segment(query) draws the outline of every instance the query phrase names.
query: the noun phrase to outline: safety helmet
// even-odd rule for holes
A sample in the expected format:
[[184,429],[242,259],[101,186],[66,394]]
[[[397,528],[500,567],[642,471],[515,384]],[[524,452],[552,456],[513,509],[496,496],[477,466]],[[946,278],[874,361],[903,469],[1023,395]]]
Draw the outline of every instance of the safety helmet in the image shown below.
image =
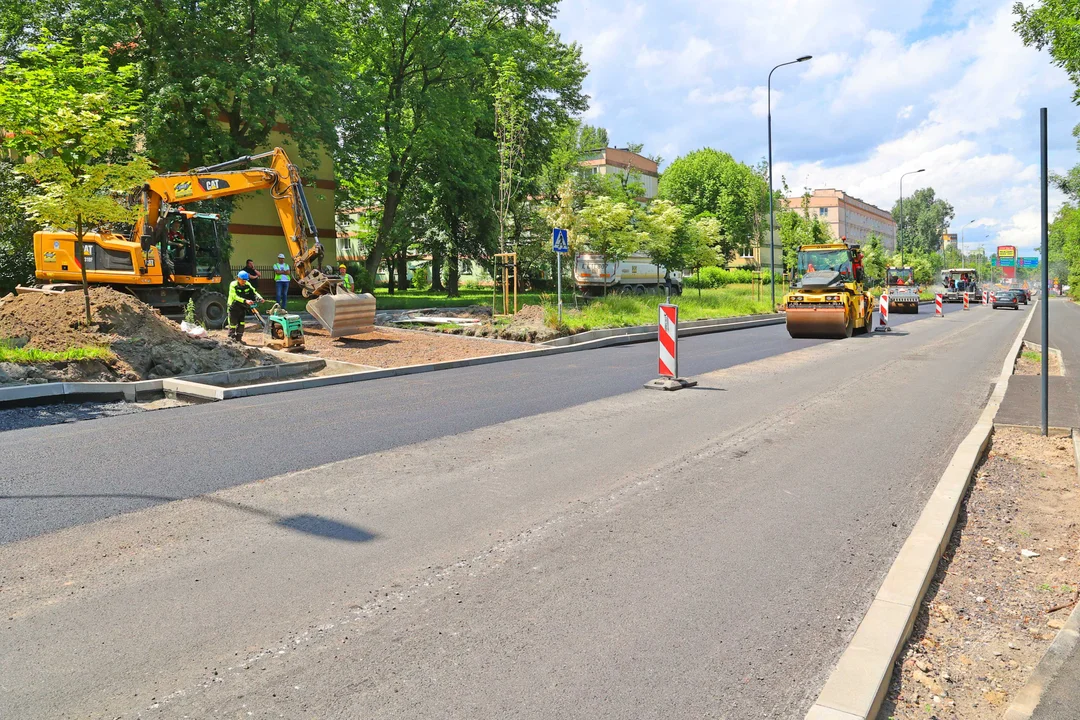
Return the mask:
[[245,271],[240,271],[237,276],[239,280],[249,281],[250,277],[249,273]]
[[279,258],[277,259],[285,259],[286,256],[282,253],[279,253],[277,257]]
[[347,269],[346,265],[344,264],[340,264],[338,269],[343,271]]

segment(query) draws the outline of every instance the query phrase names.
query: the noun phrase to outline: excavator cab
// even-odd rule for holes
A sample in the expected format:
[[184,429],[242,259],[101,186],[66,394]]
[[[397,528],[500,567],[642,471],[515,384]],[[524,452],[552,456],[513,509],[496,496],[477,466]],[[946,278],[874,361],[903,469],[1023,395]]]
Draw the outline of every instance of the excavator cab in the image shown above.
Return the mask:
[[157,245],[162,262],[165,279],[182,283],[195,282],[195,278],[217,278],[220,258],[220,215],[213,213],[190,212],[182,207],[166,214],[159,225]]

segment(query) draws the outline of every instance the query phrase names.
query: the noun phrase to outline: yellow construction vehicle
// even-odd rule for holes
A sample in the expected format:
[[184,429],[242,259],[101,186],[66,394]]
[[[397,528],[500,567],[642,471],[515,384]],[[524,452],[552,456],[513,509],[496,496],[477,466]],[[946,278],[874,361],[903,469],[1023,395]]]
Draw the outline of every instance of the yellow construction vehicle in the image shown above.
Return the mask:
[[183,204],[269,189],[274,202],[292,261],[292,277],[300,286],[304,297],[312,298],[306,308],[335,338],[369,330],[374,326],[375,300],[370,294],[355,294],[337,290],[339,277],[325,274],[319,269],[323,253],[297,168],[281,148],[186,172],[162,174],[149,179],[141,191],[141,215],[128,234],[121,230],[86,234],[81,252],[76,249],[76,236],[71,232],[46,230],[34,234],[36,277],[47,289],[64,290],[81,287],[83,264],[89,284],[110,286],[133,295],[152,306],[179,312],[193,299],[198,317],[210,328],[222,328],[227,318],[226,298],[218,289],[220,283],[217,215],[187,211]]
[[798,275],[802,277],[785,297],[786,325],[791,338],[843,338],[867,332],[872,325],[873,312],[872,297],[866,289],[861,252],[858,245],[836,243],[801,246],[798,255]]

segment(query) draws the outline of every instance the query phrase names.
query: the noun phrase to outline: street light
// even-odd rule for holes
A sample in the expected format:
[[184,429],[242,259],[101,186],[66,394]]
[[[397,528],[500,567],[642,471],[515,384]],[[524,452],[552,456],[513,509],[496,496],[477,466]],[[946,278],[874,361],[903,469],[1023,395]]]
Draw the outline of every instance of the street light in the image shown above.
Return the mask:
[[961,233],[961,265],[964,266],[965,265],[964,254],[964,250],[965,246],[964,241],[964,234],[966,230],[966,227],[976,221],[973,219],[963,226]]
[[903,193],[902,189],[903,179],[907,175],[925,172],[925,169],[920,169],[915,171],[911,171],[907,173],[902,174],[900,178],[900,202],[899,206],[900,214],[899,235],[898,244],[900,248],[901,256],[901,267],[904,263],[903,244],[902,231],[903,233],[903,221],[904,219],[902,206],[903,200]]
[[771,122],[771,78],[774,71],[780,67],[804,62],[812,59],[811,54],[800,57],[793,61],[782,63],[772,68],[768,76],[767,86],[768,148],[769,201],[770,219],[770,280],[771,302],[774,309],[776,305],[775,282],[775,243],[773,179],[772,139]]

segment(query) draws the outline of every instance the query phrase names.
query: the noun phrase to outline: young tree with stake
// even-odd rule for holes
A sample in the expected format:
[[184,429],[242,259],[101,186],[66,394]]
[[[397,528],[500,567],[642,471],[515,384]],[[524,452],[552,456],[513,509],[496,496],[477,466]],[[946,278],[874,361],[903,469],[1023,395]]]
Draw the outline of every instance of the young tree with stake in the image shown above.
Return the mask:
[[35,192],[20,200],[28,215],[44,225],[72,230],[76,237],[76,253],[82,273],[86,323],[91,325],[91,312],[83,249],[86,233],[109,223],[133,223],[140,209],[127,206],[123,199],[154,174],[149,162],[139,155],[127,155],[140,94],[129,87],[136,69],[129,65],[112,70],[103,51],[79,52],[66,42],[50,42],[30,48],[0,70],[0,125],[6,132],[3,145],[25,161],[17,170],[36,184]]

